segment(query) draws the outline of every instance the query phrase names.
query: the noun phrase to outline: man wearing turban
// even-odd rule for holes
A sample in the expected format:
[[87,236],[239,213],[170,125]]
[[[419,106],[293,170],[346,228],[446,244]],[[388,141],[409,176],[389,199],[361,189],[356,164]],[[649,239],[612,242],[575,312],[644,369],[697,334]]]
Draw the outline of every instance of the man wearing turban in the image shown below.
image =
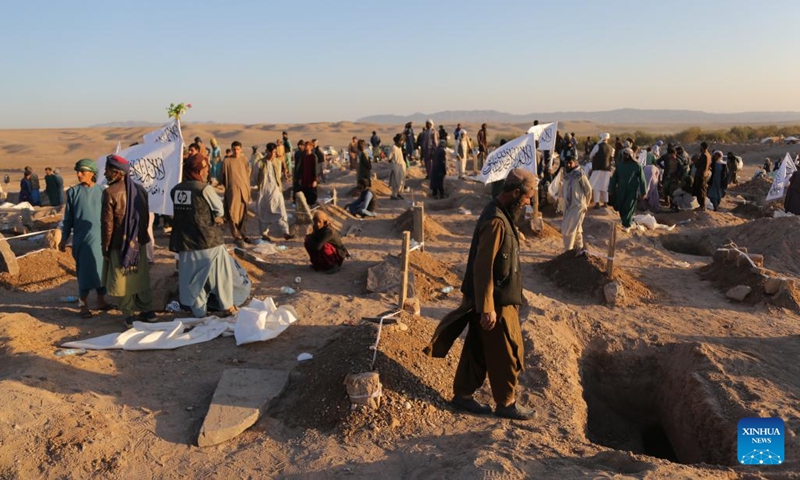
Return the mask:
[[[130,165],[127,160],[117,155],[109,155],[106,159],[105,175],[109,187],[103,192],[101,216],[102,228],[102,249],[104,260],[103,280],[109,295],[120,297],[119,306],[126,318],[126,326],[132,326],[134,320],[153,321],[156,317],[152,307],[152,295],[149,276],[149,266],[145,247],[151,240],[148,232],[149,212],[148,195],[142,186],[134,182],[129,176]],[[134,308],[141,313],[137,316],[133,316]]]
[[468,325],[468,331],[454,379],[453,408],[479,414],[489,414],[492,408],[473,399],[474,392],[481,387],[488,375],[496,407],[494,411],[496,416],[520,420],[529,420],[535,417],[534,411],[516,403],[516,393],[519,376],[524,367],[523,342],[519,320],[519,307],[522,303],[522,277],[519,253],[519,235],[514,220],[522,207],[529,204],[537,189],[538,179],[529,171],[518,168],[510,171],[504,182],[502,192],[487,205],[478,220],[474,231],[461,290],[463,297],[461,305],[442,319],[425,351],[430,356],[444,358],[454,342]]
[[65,210],[62,225],[62,235],[58,250],[65,252],[69,235],[73,235],[72,254],[75,260],[78,286],[78,296],[80,300],[80,315],[84,318],[92,318],[92,313],[88,305],[88,294],[94,289],[97,294],[97,310],[107,310],[111,307],[105,301],[106,290],[101,280],[101,267],[103,263],[103,256],[101,246],[101,209],[103,190],[96,184],[98,167],[92,159],[82,159],[76,163],[75,170],[79,184],[67,189]]

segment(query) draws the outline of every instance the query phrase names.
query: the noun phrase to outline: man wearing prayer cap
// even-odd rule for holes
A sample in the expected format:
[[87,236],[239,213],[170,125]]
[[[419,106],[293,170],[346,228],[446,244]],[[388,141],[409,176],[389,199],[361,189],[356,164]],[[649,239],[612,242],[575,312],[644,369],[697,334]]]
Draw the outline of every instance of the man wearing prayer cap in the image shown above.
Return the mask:
[[174,207],[173,228],[170,238],[170,250],[178,254],[180,304],[190,307],[194,316],[201,318],[205,316],[210,307],[223,312],[225,317],[236,312],[233,293],[234,271],[223,241],[223,235],[220,226],[223,222],[224,210],[223,204],[215,190],[206,181],[210,167],[208,159],[198,152],[184,160],[183,181],[172,188],[170,194]]
[[62,235],[58,250],[65,252],[70,235],[72,235],[72,255],[75,260],[80,308],[79,314],[83,318],[91,318],[93,314],[88,304],[89,293],[95,289],[97,297],[96,308],[104,312],[110,308],[105,299],[106,290],[102,281],[103,255],[101,245],[101,210],[103,190],[97,183],[97,164],[92,159],[81,159],[75,165],[76,175],[79,183],[69,188],[66,193],[65,209],[62,224]]
[[610,133],[602,133],[599,138],[599,142],[594,146],[590,154],[590,159],[592,163],[592,171],[590,179],[593,195],[593,201],[596,209],[608,204],[608,184],[611,177],[611,162],[614,157],[615,149],[608,144]]
[[454,379],[454,396],[451,403],[454,408],[477,414],[489,414],[493,409],[473,399],[473,393],[484,384],[487,373],[496,405],[494,412],[496,416],[518,420],[529,420],[535,417],[534,411],[517,403],[518,378],[524,367],[523,341],[519,321],[519,307],[522,302],[522,278],[519,251],[519,234],[513,221],[521,208],[529,203],[537,190],[538,180],[530,171],[518,168],[511,170],[504,182],[502,192],[487,205],[478,220],[474,231],[461,291],[463,296],[461,305],[442,319],[425,351],[430,356],[444,358],[454,342],[468,325],[468,331]]
[[[151,240],[147,230],[149,219],[148,195],[142,186],[134,182],[130,177],[130,163],[124,158],[117,155],[108,155],[106,159],[105,176],[109,187],[103,192],[101,216],[102,234],[101,246],[104,259],[103,282],[109,295],[120,297],[119,306],[125,317],[126,326],[131,326],[135,320],[151,322],[157,318],[153,309],[146,246]],[[134,309],[140,312],[138,316],[133,315]]]

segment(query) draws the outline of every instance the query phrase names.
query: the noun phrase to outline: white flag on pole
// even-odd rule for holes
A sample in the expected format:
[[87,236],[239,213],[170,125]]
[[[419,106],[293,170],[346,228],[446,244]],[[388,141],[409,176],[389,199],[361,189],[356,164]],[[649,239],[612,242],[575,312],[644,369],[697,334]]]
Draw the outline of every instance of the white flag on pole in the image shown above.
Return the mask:
[[534,135],[529,133],[510,141],[496,149],[488,155],[480,174],[477,179],[484,183],[488,183],[500,180],[504,180],[510,171],[514,168],[522,168],[531,171],[535,176],[537,171]]
[[783,198],[787,186],[792,175],[797,169],[789,153],[787,153],[774,177],[773,183],[767,195],[766,200],[768,202]]
[[178,142],[183,142],[182,134],[181,130],[180,123],[177,119],[173,119],[158,129],[143,136],[144,144]]
[[[129,175],[131,179],[143,186],[149,195],[149,208],[151,213],[173,215],[173,205],[170,195],[171,189],[181,181],[182,155],[182,142],[139,144],[117,152],[116,154],[126,159],[131,166]],[[106,155],[97,159],[98,171],[105,172]],[[101,184],[107,183],[103,177]]]
[[543,151],[547,150],[551,151],[555,150],[555,143],[557,135],[557,122],[553,122],[551,123],[535,125],[530,128],[527,133],[534,135],[534,140],[538,140],[539,142],[538,150]]

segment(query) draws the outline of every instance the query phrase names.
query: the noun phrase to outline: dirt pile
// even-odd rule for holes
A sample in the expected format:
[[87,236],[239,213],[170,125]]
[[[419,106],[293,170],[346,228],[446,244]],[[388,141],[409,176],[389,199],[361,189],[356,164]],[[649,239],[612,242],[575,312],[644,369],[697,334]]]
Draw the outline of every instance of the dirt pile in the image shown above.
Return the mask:
[[440,298],[446,295],[440,291],[449,286],[457,290],[461,282],[461,278],[453,272],[450,266],[436,259],[429,253],[416,250],[411,255],[409,260],[411,268],[415,275],[415,287],[416,295],[421,301],[426,302]]
[[657,213],[654,216],[659,224],[670,225],[668,226],[677,225],[679,230],[716,227],[721,227],[741,224],[745,222],[740,216],[725,212],[698,211],[690,210],[677,212],[668,211]]
[[565,252],[555,258],[539,265],[545,275],[558,286],[572,292],[596,298],[602,298],[603,286],[613,281],[623,286],[625,293],[625,303],[634,303],[638,300],[651,299],[655,297],[649,288],[626,272],[620,266],[615,266],[612,280],[606,275],[606,261],[597,257],[588,254],[576,257],[574,252]]
[[748,199],[754,200],[758,202],[763,203],[772,184],[772,180],[761,175],[760,177],[741,183],[733,187],[727,188],[727,194],[733,196],[740,195]]
[[797,232],[800,227],[800,217],[782,217],[780,218],[768,218],[755,220],[738,226],[721,230],[718,236],[721,245],[724,241],[723,236],[734,242],[737,246],[747,248],[748,252],[764,255],[764,266],[770,269],[800,277],[800,258],[798,254],[800,250],[800,237],[789,232]]
[[11,290],[19,290],[27,292],[39,292],[68,281],[76,276],[75,263],[69,247],[66,252],[49,249],[36,252],[18,258],[20,273],[15,277],[6,273],[0,274],[0,285]]
[[743,303],[754,305],[764,303],[796,311],[800,310],[800,290],[793,286],[786,290],[774,295],[766,295],[763,290],[767,279],[759,274],[751,271],[749,267],[737,267],[717,262],[713,262],[699,269],[697,273],[703,279],[709,281],[723,294],[730,289],[740,285],[750,286],[751,292],[744,298]]
[[[384,182],[378,179],[372,179],[371,186],[370,188],[375,195],[386,196],[391,196],[391,190],[388,185]],[[357,186],[351,189],[346,195],[350,197],[355,197],[359,196],[360,192]]]
[[665,248],[676,252],[694,255],[711,256],[717,248],[730,241],[750,252],[764,255],[764,266],[772,270],[800,277],[800,257],[796,256],[800,248],[800,237],[786,233],[797,231],[800,226],[800,217],[766,218],[758,219],[734,226],[703,229],[670,234],[660,237]]
[[[439,236],[451,236],[451,233],[444,227],[430,216],[426,214],[424,217],[424,226],[423,228],[425,241],[433,241],[437,240]],[[413,209],[409,209],[395,219],[393,228],[396,232],[401,233],[404,231],[413,231]]]
[[537,231],[533,230],[530,220],[527,221],[524,221],[520,227],[520,230],[527,239],[540,239],[561,238],[561,233],[555,228],[550,225],[546,222],[542,221],[542,229]]
[[775,211],[784,211],[784,203],[783,199],[781,199],[764,204],[760,202],[743,202],[738,204],[730,212],[745,219],[772,218]]
[[372,349],[377,336],[377,325],[366,323],[347,328],[315,354],[313,361],[301,364],[291,378],[289,386],[276,407],[274,415],[292,426],[339,433],[344,439],[360,432],[374,435],[375,440],[384,440],[413,435],[431,423],[442,423],[453,416],[445,405],[451,393],[452,377],[458,358],[454,353],[460,353],[460,340],[446,359],[429,358],[421,352],[428,343],[435,327],[433,323],[404,313],[401,321],[409,328],[403,330],[396,325],[384,325],[374,368],[380,375],[383,396],[381,408],[374,410],[361,407],[352,409],[343,384],[346,374],[371,371]]
[[[409,260],[410,270],[408,289],[409,297],[417,298],[422,302],[431,302],[445,297],[447,294],[441,291],[448,286],[455,288],[460,284],[460,277],[453,273],[450,266],[437,260],[429,254],[416,250],[411,253]],[[402,275],[400,255],[390,255],[384,261],[369,269],[367,277],[366,288],[368,292],[390,293],[394,294],[399,293]]]

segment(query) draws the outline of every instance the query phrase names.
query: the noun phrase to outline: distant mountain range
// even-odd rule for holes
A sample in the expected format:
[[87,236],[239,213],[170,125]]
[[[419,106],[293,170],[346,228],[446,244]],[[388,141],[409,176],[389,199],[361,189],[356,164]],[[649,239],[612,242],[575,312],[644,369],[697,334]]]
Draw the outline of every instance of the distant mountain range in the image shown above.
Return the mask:
[[359,118],[356,122],[384,124],[404,124],[410,121],[422,125],[428,118],[433,119],[435,123],[445,123],[449,124],[461,122],[466,123],[532,123],[536,118],[542,122],[561,121],[584,121],[603,124],[704,124],[716,123],[739,124],[800,122],[800,112],[752,112],[730,113],[709,113],[701,111],[683,110],[649,110],[627,108],[605,111],[587,112],[583,111],[569,112],[549,112],[518,115],[493,110],[443,111],[429,114],[417,113],[405,116],[397,115],[375,115]]
[[[663,124],[740,124],[738,125],[800,122],[800,112],[762,112],[716,113],[688,110],[654,110],[626,108],[613,110],[589,112],[585,111],[532,113],[519,115],[493,110],[446,111],[432,113],[416,113],[406,116],[389,114],[375,115],[359,118],[354,122],[363,123],[402,125],[410,121],[422,126],[429,117],[438,124],[473,123],[531,123],[537,119],[544,123],[553,121],[568,122],[576,122],[581,121],[601,124],[624,125]],[[167,122],[129,121],[121,121],[91,125],[90,128],[126,128],[159,126]],[[189,124],[217,124],[212,121],[190,121]]]

